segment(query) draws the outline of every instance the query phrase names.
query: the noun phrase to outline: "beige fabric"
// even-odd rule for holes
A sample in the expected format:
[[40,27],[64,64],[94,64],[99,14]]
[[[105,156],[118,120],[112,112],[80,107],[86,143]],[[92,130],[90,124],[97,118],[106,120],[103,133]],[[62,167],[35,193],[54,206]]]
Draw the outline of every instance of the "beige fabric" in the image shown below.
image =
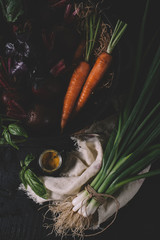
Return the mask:
[[[116,198],[118,201],[120,205],[120,208],[124,207],[136,194],[142,185],[144,181],[144,179],[141,179],[134,182],[132,182],[126,185],[125,186]],[[99,227],[101,223],[105,222],[108,218],[112,216],[116,211],[116,206],[114,201],[109,201],[111,202],[106,203],[99,207],[98,212],[98,221],[97,225],[94,226],[95,229]],[[150,167],[149,165],[143,172],[145,172],[149,171]]]
[[[103,154],[101,141],[100,141],[98,136],[92,133],[98,133],[101,137],[103,134],[103,140],[106,140],[114,126],[114,118],[111,117],[104,121],[94,124],[91,128],[87,130],[87,134],[83,136],[84,138],[83,140],[77,139],[77,143],[80,150],[69,153],[66,159],[64,159],[65,167],[61,177],[41,177],[50,195],[50,200],[62,200],[71,195],[77,194],[90,179],[97,174],[101,166]],[[143,180],[139,180],[125,186],[117,198],[120,204],[120,207],[122,207],[128,203],[134,196],[142,185]],[[112,200],[110,203],[101,205],[98,210],[98,214],[99,218],[98,223],[95,227],[96,228],[103,222],[113,215],[116,209],[115,203]],[[34,194],[30,187],[28,187],[26,193],[31,198],[37,203],[41,204],[46,201]],[[20,189],[26,190],[21,183]],[[145,170],[148,171],[149,167]]]
[[[64,159],[65,165],[63,172],[61,173],[62,177],[50,177],[46,176],[41,178],[43,182],[48,190],[50,196],[48,200],[61,200],[68,196],[73,195],[79,192],[82,186],[88,182],[90,178],[96,175],[99,170],[101,166],[103,154],[102,147],[98,137],[89,137],[88,140],[83,140],[77,139],[77,143],[80,150],[69,153],[66,159]],[[26,192],[28,196],[38,203],[42,203],[47,200],[38,197],[28,185],[27,192],[24,187],[22,183],[19,188],[22,189]]]

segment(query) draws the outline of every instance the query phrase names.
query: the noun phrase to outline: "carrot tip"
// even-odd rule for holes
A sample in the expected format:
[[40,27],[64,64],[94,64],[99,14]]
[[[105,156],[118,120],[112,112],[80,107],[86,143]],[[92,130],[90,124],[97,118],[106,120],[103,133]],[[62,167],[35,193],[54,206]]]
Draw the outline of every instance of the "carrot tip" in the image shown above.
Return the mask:
[[63,132],[63,130],[66,124],[66,120],[64,119],[62,119],[61,122],[61,132]]

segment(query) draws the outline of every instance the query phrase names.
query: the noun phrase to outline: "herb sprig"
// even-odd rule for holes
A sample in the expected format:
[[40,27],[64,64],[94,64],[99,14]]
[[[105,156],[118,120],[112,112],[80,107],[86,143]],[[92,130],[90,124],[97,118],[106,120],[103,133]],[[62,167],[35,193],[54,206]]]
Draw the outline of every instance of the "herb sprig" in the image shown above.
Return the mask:
[[24,11],[23,8],[23,4],[21,0],[0,0],[0,3],[2,10],[4,16],[8,22],[13,22],[17,21],[18,18],[23,15]]
[[[8,144],[15,148],[15,149],[19,150],[19,147],[16,145],[19,143],[24,142],[24,141],[28,136],[28,135],[25,129],[21,126],[19,122],[13,119],[0,117],[0,130],[1,134],[0,141],[0,145],[4,145]],[[10,123],[8,125],[8,122],[12,122]]]
[[29,167],[30,163],[36,158],[31,154],[28,154],[23,161],[20,162],[21,168],[22,168],[19,174],[19,176],[21,180],[24,185],[25,188],[27,189],[28,184],[35,193],[37,195],[42,198],[47,199],[47,191],[44,185],[41,181],[36,175]]

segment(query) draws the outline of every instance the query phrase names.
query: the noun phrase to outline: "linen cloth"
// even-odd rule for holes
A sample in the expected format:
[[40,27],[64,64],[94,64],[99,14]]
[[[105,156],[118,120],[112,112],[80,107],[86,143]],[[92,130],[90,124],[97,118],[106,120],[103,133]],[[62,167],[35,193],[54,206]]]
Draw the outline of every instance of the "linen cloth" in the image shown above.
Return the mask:
[[[60,177],[45,176],[41,178],[48,191],[49,195],[49,199],[47,201],[63,200],[69,196],[75,195],[81,190],[83,190],[84,186],[97,174],[101,167],[103,155],[103,145],[106,144],[108,138],[115,125],[115,118],[116,117],[112,116],[102,121],[98,122],[94,124],[88,129],[83,133],[81,137],[74,137],[78,145],[78,149],[67,154],[67,158],[62,160],[65,161],[63,170]],[[138,191],[143,183],[144,179],[140,179],[124,186],[120,193],[116,197],[119,203],[121,208],[127,204],[135,195]],[[116,212],[116,206],[114,201],[110,201],[105,203],[98,208],[98,221],[94,228],[95,229],[99,227],[99,226]],[[27,195],[37,203],[40,204],[44,203],[46,200],[37,196],[28,185],[27,189],[25,189],[22,183],[19,188],[20,189],[25,191]],[[149,167],[144,170],[145,172],[149,170]]]

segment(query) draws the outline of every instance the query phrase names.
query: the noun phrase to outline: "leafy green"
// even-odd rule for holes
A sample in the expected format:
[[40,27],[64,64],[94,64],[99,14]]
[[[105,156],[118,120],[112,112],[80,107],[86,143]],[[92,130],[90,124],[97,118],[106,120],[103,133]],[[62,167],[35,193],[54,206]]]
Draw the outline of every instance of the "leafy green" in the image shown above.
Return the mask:
[[2,8],[3,14],[8,22],[13,22],[17,21],[18,17],[20,17],[24,12],[23,7],[22,0],[0,0],[0,3]]
[[25,157],[24,164],[26,167],[29,166],[29,165],[35,158],[36,157],[32,155],[34,154],[29,154]]
[[45,199],[47,199],[47,191],[44,185],[41,181],[31,169],[29,169],[29,164],[36,158],[31,154],[27,154],[27,155],[24,160],[25,161],[21,161],[20,164],[22,168],[19,174],[19,176],[21,181],[24,185],[27,190],[27,185],[29,185],[34,192],[39,196]]
[[26,189],[27,189],[27,182],[25,178],[24,174],[27,168],[28,167],[23,167],[19,174],[20,179],[22,183],[23,183]]
[[28,137],[26,130],[21,126],[19,124],[13,123],[11,124],[9,124],[8,127],[9,132],[13,135],[18,136],[22,136],[26,138]]
[[4,145],[6,142],[4,138],[0,138],[0,145]]
[[8,144],[9,144],[13,147],[18,150],[19,149],[17,145],[12,141],[10,133],[9,133],[7,128],[5,128],[2,134],[4,137],[4,138]]
[[47,199],[47,193],[46,189],[44,185],[36,175],[29,169],[28,169],[24,172],[24,176],[26,181],[33,191],[39,196],[45,199]]
[[29,155],[28,153],[23,161],[20,161],[20,164],[22,168],[24,167],[28,167],[31,162],[35,159],[35,155],[34,157],[32,153],[29,153]]
[[[2,136],[1,138],[0,136],[0,145],[5,145],[9,144],[10,145],[16,149],[18,150],[19,149],[17,145],[19,143],[21,143],[25,141],[25,139],[23,139],[28,137],[26,130],[19,124],[19,121],[11,118],[9,118],[2,114],[0,114],[0,132]],[[13,122],[11,123],[9,125],[9,122]]]

